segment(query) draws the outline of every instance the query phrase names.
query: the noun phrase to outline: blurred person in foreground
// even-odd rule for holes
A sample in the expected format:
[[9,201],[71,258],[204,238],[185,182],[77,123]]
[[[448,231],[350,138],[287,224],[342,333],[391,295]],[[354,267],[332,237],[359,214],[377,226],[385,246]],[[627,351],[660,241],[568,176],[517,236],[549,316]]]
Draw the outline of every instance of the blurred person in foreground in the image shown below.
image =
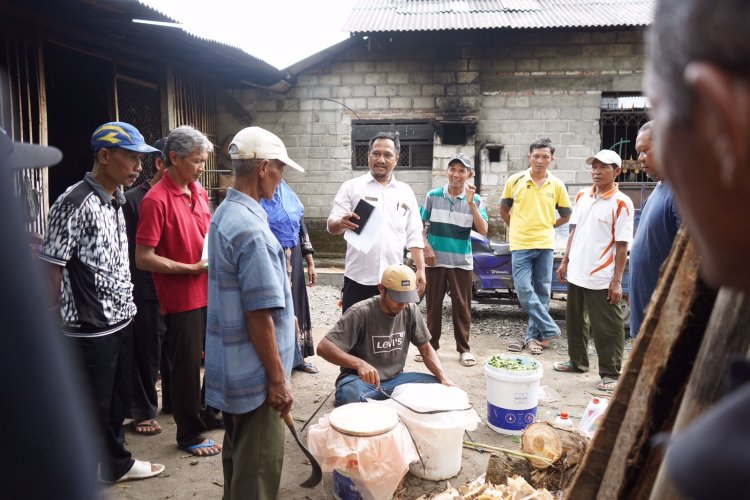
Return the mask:
[[75,351],[87,380],[90,399],[95,411],[96,429],[93,434],[101,450],[99,480],[106,483],[152,477],[164,471],[164,466],[134,459],[125,447],[122,424],[131,404],[132,320],[136,312],[129,273],[127,235],[122,207],[126,202],[120,186],[128,187],[136,181],[142,168],[141,162],[145,154],[159,151],[145,143],[143,137],[135,127],[123,122],[111,122],[99,126],[91,136],[91,145],[94,155],[94,166],[82,180],[67,189],[50,208],[48,228],[40,252],[40,259],[48,263],[51,295],[58,305],[62,331]]
[[[750,17],[750,3],[745,0],[661,0],[657,4],[653,26],[650,31],[646,87],[653,106],[654,129],[657,157],[674,192],[685,222],[702,257],[702,273],[708,284],[750,292],[750,268],[747,264],[750,242],[746,221],[750,219],[750,45],[747,28]],[[750,412],[750,384],[746,376],[734,380],[736,388],[690,425],[673,437],[665,459],[670,478],[687,498],[750,498],[750,428],[747,423]],[[743,371],[747,375],[750,369],[745,361]]]
[[5,434],[4,441],[12,456],[0,471],[3,498],[86,500],[96,498],[96,446],[91,439],[91,413],[81,390],[83,381],[48,313],[48,301],[38,267],[32,260],[21,216],[21,201],[12,194],[13,174],[21,169],[51,166],[59,162],[63,154],[56,148],[15,142],[0,128],[0,210],[4,215],[0,220],[0,231],[4,237],[0,273],[6,286],[0,287],[0,315],[5,318],[0,343],[4,358],[0,366],[0,389],[6,401],[20,409],[28,409],[20,419],[6,410],[0,420],[5,428],[14,430]]
[[285,425],[282,419],[291,409],[293,396],[290,378],[294,356],[295,332],[294,309],[284,249],[269,228],[267,216],[259,201],[272,199],[287,166],[303,172],[302,167],[288,157],[284,144],[275,134],[258,127],[247,127],[236,134],[228,148],[236,181],[215,213],[209,234],[209,291],[206,351],[206,401],[222,411],[225,418],[225,432],[222,458],[224,477],[224,500],[273,499],[278,497],[284,454]]

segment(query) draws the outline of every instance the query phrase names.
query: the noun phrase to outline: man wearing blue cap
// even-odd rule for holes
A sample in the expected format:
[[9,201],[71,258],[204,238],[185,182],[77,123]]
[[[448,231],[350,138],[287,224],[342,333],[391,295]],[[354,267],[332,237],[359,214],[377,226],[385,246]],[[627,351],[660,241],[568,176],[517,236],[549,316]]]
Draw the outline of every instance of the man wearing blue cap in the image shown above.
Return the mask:
[[159,151],[146,144],[140,132],[133,126],[122,122],[110,122],[97,128],[90,139],[95,158],[93,168],[81,181],[70,187],[58,198],[50,209],[48,229],[39,255],[50,267],[52,299],[59,313],[62,333],[70,340],[74,352],[80,360],[97,423],[97,444],[100,450],[99,479],[104,483],[152,477],[163,472],[165,466],[133,459],[124,445],[122,423],[130,406],[132,321],[136,311],[133,300],[128,261],[128,251],[125,221],[121,208],[126,201],[120,187],[133,185],[142,169],[141,160],[145,154]]

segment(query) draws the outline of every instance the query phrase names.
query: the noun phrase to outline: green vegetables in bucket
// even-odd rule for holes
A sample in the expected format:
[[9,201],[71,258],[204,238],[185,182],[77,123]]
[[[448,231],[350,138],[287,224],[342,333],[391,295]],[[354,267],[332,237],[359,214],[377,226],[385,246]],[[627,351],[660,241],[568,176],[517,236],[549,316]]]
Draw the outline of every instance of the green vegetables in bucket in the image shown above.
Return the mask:
[[516,372],[534,371],[538,369],[540,365],[537,361],[522,357],[516,357],[500,355],[494,355],[486,362],[491,366],[497,369]]

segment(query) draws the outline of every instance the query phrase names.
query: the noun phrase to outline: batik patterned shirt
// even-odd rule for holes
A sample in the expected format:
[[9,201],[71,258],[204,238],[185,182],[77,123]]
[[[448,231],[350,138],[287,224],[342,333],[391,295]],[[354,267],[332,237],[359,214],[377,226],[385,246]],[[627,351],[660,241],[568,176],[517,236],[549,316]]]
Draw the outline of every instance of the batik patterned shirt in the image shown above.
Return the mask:
[[114,333],[128,324],[136,312],[130,278],[127,235],[124,217],[121,208],[125,201],[123,194],[118,189],[113,196],[102,187],[91,174],[87,173],[84,179],[66,190],[55,202],[50,210],[49,223],[40,254],[42,260],[63,267],[62,272],[60,312],[62,319],[62,330],[65,335],[77,337],[95,337]]

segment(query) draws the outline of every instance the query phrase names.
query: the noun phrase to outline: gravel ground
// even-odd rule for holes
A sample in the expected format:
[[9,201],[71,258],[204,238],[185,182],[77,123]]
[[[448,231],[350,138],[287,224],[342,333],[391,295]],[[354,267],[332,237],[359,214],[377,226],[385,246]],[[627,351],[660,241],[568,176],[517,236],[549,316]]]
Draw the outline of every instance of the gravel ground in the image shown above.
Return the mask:
[[[516,337],[523,340],[526,330],[528,317],[518,304],[478,303],[472,302],[472,319],[471,336]],[[340,312],[335,306],[340,295],[340,290],[336,287],[319,285],[308,289],[313,327],[326,327],[334,324],[340,316]],[[553,348],[556,353],[563,356],[567,356],[567,348],[565,324],[565,313],[566,303],[564,298],[553,297],[550,306],[550,313],[561,329],[564,335],[558,340],[553,342]],[[446,296],[443,308],[443,320],[442,337],[452,338],[452,324],[450,298]],[[632,339],[625,342],[624,356],[628,357],[632,344]],[[591,340],[589,347],[589,356],[596,358],[596,351]],[[426,316],[426,308],[424,300],[420,305],[421,312]]]
[[[472,320],[471,335],[493,335],[499,337],[515,337],[524,338],[528,317],[518,304],[502,304],[492,303],[482,304],[474,302],[472,306]],[[333,325],[340,316],[339,310],[332,306],[338,301],[339,289],[332,286],[316,286],[308,289],[308,294],[313,325],[315,327]],[[447,295],[444,302],[443,317],[443,330],[442,335],[448,335],[452,337],[452,325],[450,299]],[[553,299],[550,310],[553,317],[564,330],[565,301]],[[426,317],[426,306],[424,301],[419,305],[422,312]]]
[[[222,457],[197,458],[176,449],[174,439],[176,428],[171,415],[160,412],[157,417],[165,432],[155,436],[137,436],[128,427],[125,444],[135,457],[167,465],[165,473],[154,479],[114,485],[103,489],[102,498],[112,500],[171,499],[220,499],[223,491]],[[452,333],[450,301],[446,299],[444,313],[443,345],[438,354],[447,376],[458,386],[467,392],[471,403],[484,423],[487,419],[487,385],[482,364],[494,354],[507,352],[509,342],[515,338],[522,338],[526,328],[527,318],[518,305],[472,304],[473,318],[471,346],[478,362],[476,366],[467,368],[459,364]],[[592,396],[602,397],[595,388],[598,381],[598,364],[593,346],[589,350],[591,357],[591,371],[586,374],[568,374],[556,372],[552,369],[553,362],[568,359],[564,317],[565,301],[553,300],[551,311],[563,331],[563,336],[541,355],[534,358],[544,367],[537,418],[541,420],[552,420],[562,411],[569,412],[572,418],[578,419]],[[307,358],[319,367],[320,373],[313,375],[293,371],[292,381],[295,397],[293,412],[296,426],[304,441],[311,426],[333,410],[332,392],[339,368],[317,357]],[[310,475],[310,466],[289,433],[286,433],[284,467],[282,472],[280,498],[294,500],[332,499],[333,491],[330,472],[323,475],[323,483],[311,490],[297,486]],[[336,306],[339,296],[338,287],[320,285],[308,289],[316,344],[341,315]],[[474,450],[462,449],[462,471],[449,481],[455,486],[474,479],[487,469],[488,456]],[[410,499],[444,490],[445,482],[426,481],[410,474],[405,477],[398,499]],[[504,436],[481,424],[476,430],[466,434],[467,439],[493,446],[519,448],[518,437]],[[416,350],[412,345],[405,366],[406,371],[425,371],[424,364],[413,361]],[[224,435],[220,429],[206,433],[220,443]]]

